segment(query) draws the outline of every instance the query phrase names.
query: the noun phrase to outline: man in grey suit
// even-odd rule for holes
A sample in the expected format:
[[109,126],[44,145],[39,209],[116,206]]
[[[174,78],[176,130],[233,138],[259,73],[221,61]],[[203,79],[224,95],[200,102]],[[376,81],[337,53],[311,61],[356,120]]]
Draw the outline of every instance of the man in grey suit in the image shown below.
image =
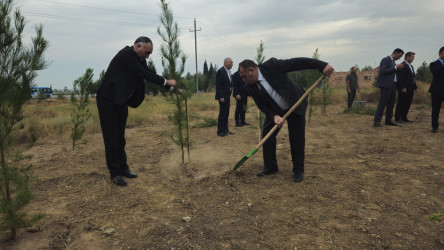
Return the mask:
[[380,99],[376,111],[374,118],[374,127],[381,127],[382,115],[386,109],[385,124],[391,126],[396,126],[398,125],[391,120],[393,115],[393,109],[395,104],[396,96],[396,84],[398,80],[397,72],[403,68],[405,64],[396,64],[395,61],[399,59],[403,56],[404,52],[402,49],[396,48],[391,55],[386,57],[381,60],[379,68],[378,78],[375,86],[380,88]]

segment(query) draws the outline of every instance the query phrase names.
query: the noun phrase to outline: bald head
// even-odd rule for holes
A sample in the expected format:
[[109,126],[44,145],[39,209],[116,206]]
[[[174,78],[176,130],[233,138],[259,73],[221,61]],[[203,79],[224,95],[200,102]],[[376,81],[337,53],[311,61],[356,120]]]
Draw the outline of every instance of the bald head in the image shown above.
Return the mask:
[[232,59],[227,57],[227,58],[224,59],[224,67],[227,69],[231,69],[233,65],[233,61]]

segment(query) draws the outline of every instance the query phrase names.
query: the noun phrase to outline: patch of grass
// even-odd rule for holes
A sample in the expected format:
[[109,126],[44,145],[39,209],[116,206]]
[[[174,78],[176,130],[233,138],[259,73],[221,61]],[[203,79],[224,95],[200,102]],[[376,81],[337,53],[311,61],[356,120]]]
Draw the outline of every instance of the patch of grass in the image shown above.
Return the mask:
[[444,217],[444,209],[439,212],[438,213],[427,216],[427,219],[430,221],[442,221],[442,220]]

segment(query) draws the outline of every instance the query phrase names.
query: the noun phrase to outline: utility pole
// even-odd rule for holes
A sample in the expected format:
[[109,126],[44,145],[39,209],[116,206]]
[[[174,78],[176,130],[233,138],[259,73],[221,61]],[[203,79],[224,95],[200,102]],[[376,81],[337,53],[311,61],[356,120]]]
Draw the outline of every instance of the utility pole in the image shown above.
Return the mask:
[[199,93],[198,86],[198,71],[197,54],[197,37],[196,32],[199,31],[201,31],[201,28],[199,28],[199,30],[196,29],[196,18],[194,18],[194,30],[190,30],[190,32],[194,32],[195,40],[195,54],[196,70],[195,78],[196,80],[196,98],[198,98],[198,91]]

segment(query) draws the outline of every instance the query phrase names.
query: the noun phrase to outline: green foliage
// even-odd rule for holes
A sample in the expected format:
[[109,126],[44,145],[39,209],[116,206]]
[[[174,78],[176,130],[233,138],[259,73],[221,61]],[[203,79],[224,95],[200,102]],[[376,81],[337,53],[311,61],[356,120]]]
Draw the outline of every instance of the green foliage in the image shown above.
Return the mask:
[[444,209],[439,212],[438,213],[427,216],[427,219],[430,221],[442,221],[442,220],[444,217]]
[[31,46],[24,45],[22,41],[23,33],[25,28],[26,22],[19,9],[12,12],[13,4],[13,0],[2,0],[0,4],[0,53],[1,57],[0,62],[0,155],[1,159],[0,180],[0,190],[1,194],[0,203],[0,230],[11,230],[11,238],[15,239],[16,235],[16,231],[20,228],[28,225],[30,221],[26,217],[26,213],[21,211],[32,198],[29,188],[30,167],[23,168],[15,166],[9,165],[7,159],[10,158],[9,151],[12,141],[12,132],[21,127],[18,123],[23,119],[22,107],[25,102],[29,100],[33,80],[37,75],[37,71],[45,68],[48,65],[44,58],[44,53],[48,47],[48,43],[43,36],[43,26],[39,25],[35,27],[36,36],[32,38],[32,42]]
[[324,82],[322,83],[321,90],[321,97],[322,113],[325,114],[326,114],[326,106],[331,103],[331,99],[330,98],[332,91],[333,90],[329,87],[328,80],[324,79]]
[[32,146],[34,145],[38,138],[35,130],[33,126],[29,126],[28,128],[28,132],[30,137],[30,140],[29,145]]
[[317,108],[315,105],[316,104],[316,100],[315,91],[313,91],[309,94],[308,101],[308,119],[307,123],[310,123],[312,114],[314,113]]
[[422,81],[427,83],[431,83],[433,77],[429,67],[427,63],[424,61],[418,68],[416,72],[415,80]]
[[98,91],[101,85],[103,78],[105,74],[105,70],[102,70],[100,74],[98,79],[96,81],[92,82],[92,83],[88,91],[89,91],[90,94],[97,94]]
[[[179,30],[177,22],[174,21],[173,12],[165,0],[160,0],[161,14],[159,18],[162,25],[162,27],[157,27],[157,31],[163,42],[161,45],[160,50],[162,57],[162,66],[164,67],[164,71],[163,75],[167,78],[171,78],[176,80],[179,88],[183,88],[184,84],[180,80],[184,70],[186,60],[186,56],[182,50],[179,39]],[[187,146],[188,150],[188,157],[189,155],[189,148],[190,144],[189,140],[188,127],[187,100],[188,96],[176,90],[171,95],[171,101],[176,105],[176,110],[170,118],[177,127],[171,136],[172,140],[181,147],[182,155],[182,164],[185,164],[184,155],[184,147]]]
[[261,64],[265,60],[265,56],[263,54],[264,49],[265,49],[263,41],[261,40],[258,48],[257,49],[257,54],[255,59],[257,63],[257,64]]
[[74,87],[73,93],[71,95],[71,101],[75,108],[71,113],[71,118],[73,125],[71,132],[72,144],[74,150],[77,141],[81,139],[86,130],[84,125],[86,121],[90,118],[91,114],[89,108],[87,107],[90,102],[89,98],[91,87],[93,84],[93,70],[90,68],[88,68],[83,76],[74,81],[73,87]]
[[370,65],[366,65],[368,66],[364,66],[360,71],[372,71],[373,69],[374,68]]

